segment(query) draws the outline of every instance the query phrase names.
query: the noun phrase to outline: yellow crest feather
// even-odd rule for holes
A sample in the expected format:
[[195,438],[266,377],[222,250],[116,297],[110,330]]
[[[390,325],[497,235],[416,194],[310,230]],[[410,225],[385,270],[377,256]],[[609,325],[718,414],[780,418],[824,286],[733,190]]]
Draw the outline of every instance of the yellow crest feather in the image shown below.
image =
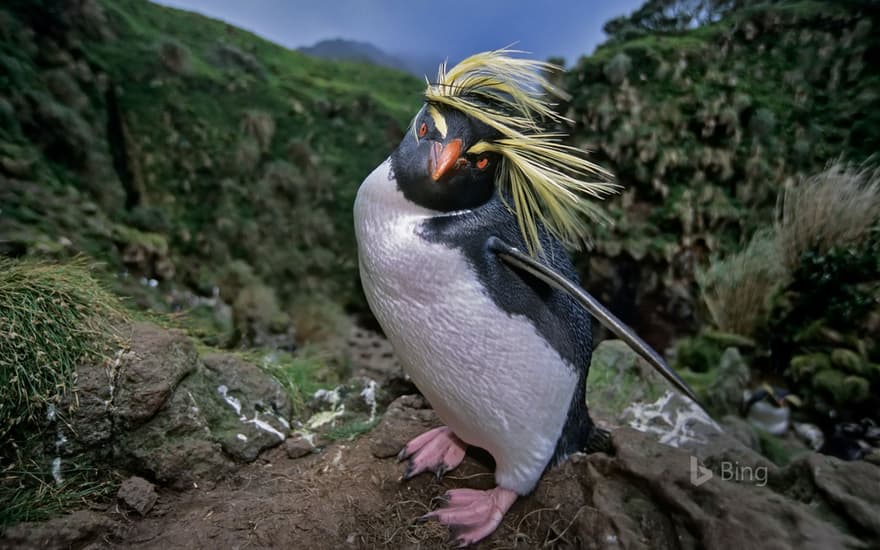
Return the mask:
[[[546,132],[544,124],[570,122],[556,112],[549,96],[567,99],[567,95],[544,77],[543,72],[561,70],[558,66],[544,62],[514,57],[510,54],[525,53],[514,50],[502,49],[473,55],[447,71],[445,63],[440,65],[436,84],[429,83],[425,93],[428,103],[439,104],[453,108],[497,130],[503,136],[490,142],[481,142],[470,149],[469,153],[494,152],[503,158],[496,177],[496,184],[513,198],[513,209],[530,254],[535,255],[543,252],[539,238],[539,221],[553,235],[567,245],[578,248],[588,240],[589,220],[605,223],[609,218],[589,199],[602,198],[618,189],[607,171],[583,158],[581,150],[561,143],[562,134]],[[599,179],[586,182],[586,178]]]

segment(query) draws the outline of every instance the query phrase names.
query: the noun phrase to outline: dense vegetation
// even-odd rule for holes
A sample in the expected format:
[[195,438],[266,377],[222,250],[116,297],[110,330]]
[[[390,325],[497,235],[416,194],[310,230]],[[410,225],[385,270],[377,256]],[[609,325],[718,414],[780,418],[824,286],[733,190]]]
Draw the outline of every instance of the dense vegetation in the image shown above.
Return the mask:
[[729,11],[722,19],[685,30],[638,31],[614,36],[591,57],[582,58],[567,76],[566,85],[574,94],[567,113],[575,122],[575,141],[596,150],[598,157],[611,164],[626,190],[621,200],[610,206],[618,224],[597,239],[597,253],[591,257],[593,285],[606,287],[606,296],[658,345],[666,345],[674,334],[698,328],[699,304],[693,274],[713,256],[724,255],[744,245],[757,228],[772,225],[776,200],[782,189],[822,170],[828,162],[840,158],[857,164],[877,152],[880,98],[876,92],[880,77],[875,60],[880,48],[875,30],[877,10],[868,3],[775,2]]

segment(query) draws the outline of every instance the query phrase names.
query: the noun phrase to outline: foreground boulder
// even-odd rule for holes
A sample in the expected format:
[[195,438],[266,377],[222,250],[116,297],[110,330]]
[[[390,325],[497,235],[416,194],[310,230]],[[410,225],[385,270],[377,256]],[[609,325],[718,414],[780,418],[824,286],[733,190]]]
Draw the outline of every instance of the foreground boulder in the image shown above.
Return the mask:
[[[581,510],[570,526],[571,536],[583,541],[606,541],[598,547],[651,548],[850,548],[868,547],[844,528],[855,517],[839,506],[846,499],[821,492],[798,462],[779,472],[721,460],[711,470],[702,465],[692,453],[660,444],[652,435],[627,428],[612,431],[613,456],[601,454],[574,457],[557,470],[551,472],[535,492],[535,506],[552,506],[564,502],[568,510]],[[854,465],[814,454],[812,459],[821,461],[844,477],[856,475],[864,485],[862,490],[850,496],[856,509],[876,507],[876,498],[869,493],[880,484],[880,470],[854,472]],[[869,518],[862,518],[854,532],[870,526]],[[880,540],[880,533],[873,532],[874,540]],[[818,510],[828,511],[825,517],[820,516]],[[806,491],[800,495],[795,488]]]
[[59,430],[65,441],[60,453],[67,456],[89,453],[157,482],[177,488],[191,487],[201,480],[216,480],[236,469],[235,462],[252,462],[261,451],[282,443],[288,434],[291,405],[288,395],[276,380],[255,366],[232,355],[216,353],[200,357],[193,343],[183,332],[164,329],[149,323],[135,323],[130,328],[130,348],[121,351],[106,365],[85,365],[79,370],[74,394],[78,402],[67,424],[59,423]]

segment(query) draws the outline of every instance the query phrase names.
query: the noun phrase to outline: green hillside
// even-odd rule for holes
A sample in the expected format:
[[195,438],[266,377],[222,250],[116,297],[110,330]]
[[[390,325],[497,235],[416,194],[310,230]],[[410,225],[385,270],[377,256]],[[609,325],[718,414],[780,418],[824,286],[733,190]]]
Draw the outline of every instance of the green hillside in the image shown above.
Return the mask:
[[365,175],[387,155],[419,103],[420,82],[410,76],[366,64],[319,61],[278,46],[218,21],[142,1],[70,2],[6,1],[0,9],[0,253],[63,257],[82,251],[107,262],[112,270],[165,285],[172,282],[205,294],[224,286],[223,273],[233,260],[246,261],[256,278],[271,286],[285,302],[314,291],[339,297],[343,303],[354,299],[356,270],[350,212],[356,188]]

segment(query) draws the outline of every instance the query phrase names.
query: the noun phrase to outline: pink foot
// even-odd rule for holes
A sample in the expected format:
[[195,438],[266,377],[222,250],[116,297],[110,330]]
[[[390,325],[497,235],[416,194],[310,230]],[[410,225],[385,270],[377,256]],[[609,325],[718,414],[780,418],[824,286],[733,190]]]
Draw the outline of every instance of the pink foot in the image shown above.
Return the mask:
[[441,523],[448,526],[452,531],[456,541],[460,547],[468,546],[490,535],[500,524],[504,515],[517,498],[517,494],[510,490],[498,487],[485,491],[469,489],[452,489],[445,494],[446,506],[423,515],[421,520],[436,519]]
[[438,478],[459,465],[465,456],[466,444],[456,437],[450,429],[444,426],[430,430],[410,441],[401,451],[398,456],[398,460],[410,459],[402,479],[407,480],[425,471],[433,471]]

